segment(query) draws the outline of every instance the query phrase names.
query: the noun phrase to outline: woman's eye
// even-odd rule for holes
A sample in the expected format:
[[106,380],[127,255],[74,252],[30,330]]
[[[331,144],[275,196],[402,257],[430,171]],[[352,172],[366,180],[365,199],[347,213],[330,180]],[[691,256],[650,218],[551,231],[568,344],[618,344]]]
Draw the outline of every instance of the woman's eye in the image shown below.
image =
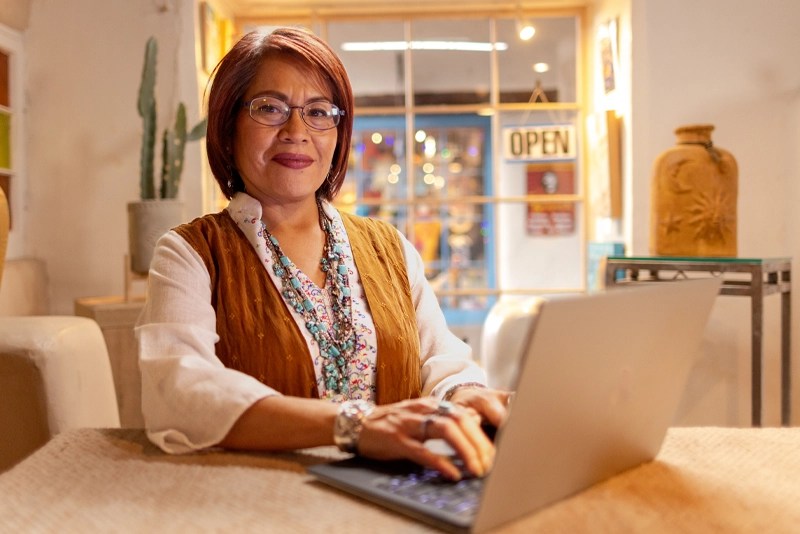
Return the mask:
[[306,114],[312,117],[325,117],[329,115],[329,113],[327,109],[323,107],[310,107]]
[[264,104],[257,107],[257,112],[260,114],[280,114],[281,112],[275,105]]

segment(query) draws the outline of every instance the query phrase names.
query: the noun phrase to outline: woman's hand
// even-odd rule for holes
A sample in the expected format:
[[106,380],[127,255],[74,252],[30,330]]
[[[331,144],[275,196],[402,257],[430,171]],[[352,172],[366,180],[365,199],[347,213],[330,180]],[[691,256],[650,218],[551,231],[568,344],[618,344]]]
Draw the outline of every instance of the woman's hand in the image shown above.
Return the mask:
[[[481,428],[481,413],[459,400],[458,404],[427,397],[377,407],[365,418],[358,442],[358,451],[361,456],[382,460],[408,459],[429,468],[438,470],[446,477],[456,480],[461,478],[461,471],[446,455],[438,454],[423,444],[429,439],[441,439],[450,445],[470,473],[480,477],[488,472],[493,462],[495,450],[493,445]],[[477,405],[487,404],[482,401]]]
[[490,424],[495,427],[499,427],[507,414],[507,407],[513,394],[511,392],[471,386],[458,387],[450,397],[450,401],[458,405],[470,408],[479,414]]

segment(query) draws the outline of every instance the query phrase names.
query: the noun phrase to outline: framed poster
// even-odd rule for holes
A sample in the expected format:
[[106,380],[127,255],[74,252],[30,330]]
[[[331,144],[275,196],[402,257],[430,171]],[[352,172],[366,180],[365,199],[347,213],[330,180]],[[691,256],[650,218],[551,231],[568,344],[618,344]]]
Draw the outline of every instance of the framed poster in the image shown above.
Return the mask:
[[616,88],[617,82],[617,74],[619,70],[618,35],[617,20],[614,19],[601,26],[598,34],[602,68],[604,90],[606,94],[613,92]]
[[[571,201],[533,201],[528,204],[526,231],[529,236],[559,236],[570,235],[575,232],[575,203]],[[527,165],[527,195],[570,195],[575,193],[575,161],[564,162],[534,163]]]

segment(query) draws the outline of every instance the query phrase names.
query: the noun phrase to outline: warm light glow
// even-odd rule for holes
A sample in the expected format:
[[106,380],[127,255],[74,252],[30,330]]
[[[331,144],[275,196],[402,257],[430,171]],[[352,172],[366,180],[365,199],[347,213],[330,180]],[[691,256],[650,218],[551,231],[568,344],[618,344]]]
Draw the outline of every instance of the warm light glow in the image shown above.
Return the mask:
[[507,43],[499,42],[494,44],[485,42],[451,41],[378,41],[376,42],[346,42],[341,45],[342,50],[354,52],[371,51],[394,51],[410,49],[415,50],[444,50],[465,51],[488,52],[494,49],[501,51],[508,49]]
[[388,183],[393,184],[397,184],[399,180],[399,177],[396,175],[398,174],[389,174],[387,178]]
[[420,143],[422,143],[427,137],[427,133],[423,130],[418,130],[415,134],[415,140]]
[[399,164],[395,163],[390,166],[390,171],[392,174],[399,175],[401,171],[401,168]]
[[427,137],[424,142],[424,149],[423,147],[424,155],[428,158],[432,158],[435,156],[437,149],[436,144],[436,140],[432,137]]
[[534,27],[530,23],[526,22],[521,25],[519,32],[519,38],[525,41],[530,40],[534,36],[536,31]]
[[381,134],[377,132],[376,132],[372,134],[371,139],[374,144],[379,144],[382,142],[383,138]]
[[428,185],[432,185],[434,182],[436,178],[433,174],[425,174],[423,178],[423,182]]
[[428,174],[433,173],[434,169],[435,169],[433,164],[429,162],[427,162],[423,164],[422,168],[424,172],[424,173]]
[[448,164],[448,171],[452,174],[458,174],[462,172],[463,170],[463,166],[461,163],[457,162],[452,162]]
[[532,68],[535,72],[540,73],[544,73],[549,71],[550,70],[549,63],[539,62],[533,65]]

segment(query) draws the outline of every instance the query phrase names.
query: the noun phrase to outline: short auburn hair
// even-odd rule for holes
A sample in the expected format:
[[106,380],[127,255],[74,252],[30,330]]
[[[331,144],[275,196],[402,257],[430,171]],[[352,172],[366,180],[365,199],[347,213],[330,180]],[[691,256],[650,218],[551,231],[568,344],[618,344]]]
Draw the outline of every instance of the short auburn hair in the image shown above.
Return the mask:
[[234,193],[244,190],[244,183],[236,168],[232,143],[235,138],[236,120],[244,101],[245,94],[263,61],[270,56],[288,56],[299,60],[309,67],[314,74],[326,84],[332,95],[332,102],[345,112],[337,127],[337,144],[333,155],[329,178],[325,180],[317,191],[317,196],[331,201],[341,188],[347,170],[353,123],[353,97],[351,85],[344,65],[329,45],[310,31],[300,27],[283,27],[268,33],[254,31],[247,34],[238,41],[214,69],[208,100],[208,121],[206,139],[206,148],[210,168],[225,197],[230,199]]

